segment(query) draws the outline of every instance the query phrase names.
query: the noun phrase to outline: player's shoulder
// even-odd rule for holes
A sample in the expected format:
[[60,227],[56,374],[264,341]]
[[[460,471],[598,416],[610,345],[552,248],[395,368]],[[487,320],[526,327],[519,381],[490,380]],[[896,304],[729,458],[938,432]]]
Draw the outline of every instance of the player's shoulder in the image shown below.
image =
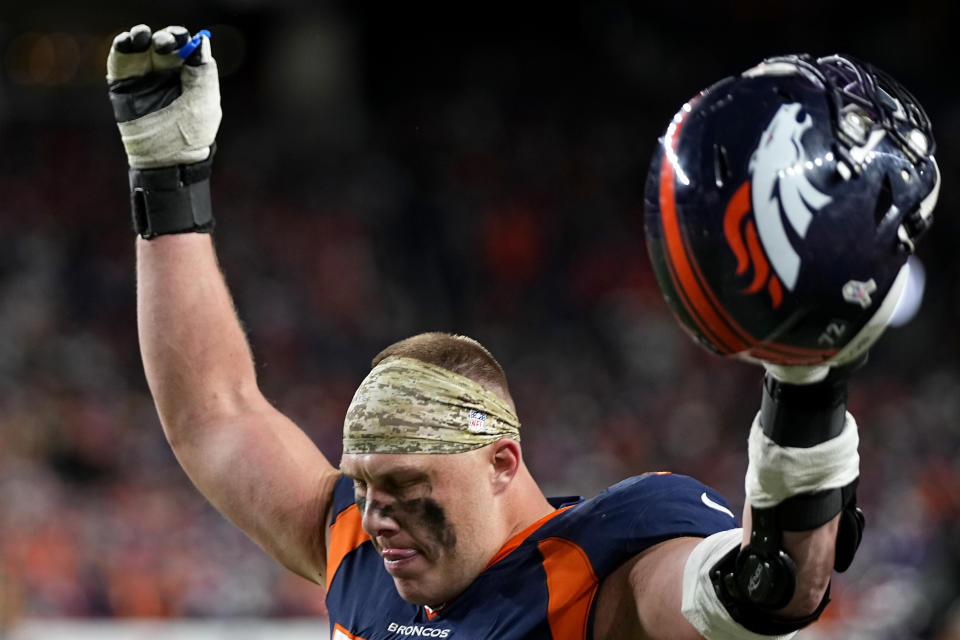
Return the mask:
[[606,491],[625,490],[632,488],[641,488],[645,490],[661,490],[671,487],[677,488],[690,485],[705,486],[693,477],[668,471],[652,471],[629,477],[609,487]]
[[579,531],[578,537],[601,537],[626,535],[634,539],[643,539],[649,542],[684,535],[703,536],[738,526],[736,517],[727,500],[719,492],[695,479],[686,475],[658,472],[630,477],[604,490],[592,498],[576,503],[557,525],[571,531]]
[[720,504],[729,512],[729,505],[721,494],[693,477],[664,471],[657,471],[630,477],[606,489],[597,495],[594,500],[601,504],[613,502],[620,503],[627,501],[635,507],[640,506],[647,508],[661,508],[666,505],[678,501],[688,501],[705,504],[703,500],[704,494],[713,504]]
[[569,506],[539,529],[535,537],[537,542],[551,538],[561,538],[580,548],[589,560],[596,576],[602,580],[624,562],[660,542],[681,537],[706,537],[714,533],[738,527],[737,520],[726,499],[718,492],[693,478],[677,474],[651,473],[628,478],[610,487],[593,497]]

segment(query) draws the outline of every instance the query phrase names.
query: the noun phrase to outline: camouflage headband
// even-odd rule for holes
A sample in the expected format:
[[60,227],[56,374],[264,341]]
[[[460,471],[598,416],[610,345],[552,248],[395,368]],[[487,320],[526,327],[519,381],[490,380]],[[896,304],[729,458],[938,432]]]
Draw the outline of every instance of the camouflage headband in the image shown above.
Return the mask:
[[519,421],[515,413],[505,401],[472,380],[441,367],[408,357],[389,357],[373,368],[357,390],[344,419],[343,453],[458,453],[477,449],[507,436],[519,441]]

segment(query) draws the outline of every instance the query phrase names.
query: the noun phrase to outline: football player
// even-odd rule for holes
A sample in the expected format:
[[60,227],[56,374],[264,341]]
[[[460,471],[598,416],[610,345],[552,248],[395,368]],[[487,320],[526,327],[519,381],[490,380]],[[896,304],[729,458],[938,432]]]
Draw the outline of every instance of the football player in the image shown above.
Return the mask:
[[346,413],[340,466],[336,469],[301,431],[265,399],[258,387],[249,348],[215,257],[209,184],[215,138],[221,115],[216,66],[208,33],[140,25],[116,36],[106,65],[110,96],[128,158],[134,230],[137,237],[138,325],[145,371],[167,438],[186,473],[207,498],[284,566],[326,588],[332,638],[370,640],[394,638],[750,638],[789,635],[817,618],[827,604],[832,571],[850,565],[864,525],[854,497],[859,471],[857,424],[845,410],[847,377],[882,331],[900,292],[905,258],[930,221],[938,183],[929,123],[916,101],[891,78],[848,58],[779,57],[719,83],[683,107],[669,127],[651,168],[646,208],[650,251],[666,297],[684,326],[709,349],[765,365],[761,410],[751,428],[742,529],[722,496],[691,478],[666,473],[631,477],[591,499],[545,497],[522,460],[520,425],[504,372],[488,350],[467,337],[435,333],[401,340],[378,354]]

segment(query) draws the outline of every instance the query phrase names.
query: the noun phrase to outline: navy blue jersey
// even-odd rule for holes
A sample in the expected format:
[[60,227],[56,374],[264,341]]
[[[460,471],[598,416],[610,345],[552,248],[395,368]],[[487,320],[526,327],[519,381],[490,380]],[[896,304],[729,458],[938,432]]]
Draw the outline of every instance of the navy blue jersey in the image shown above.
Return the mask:
[[327,602],[333,640],[399,640],[411,638],[446,638],[464,640],[584,640],[592,636],[592,613],[596,593],[603,579],[638,553],[666,539],[685,536],[703,537],[739,526],[724,497],[690,477],[670,474],[647,474],[622,481],[589,500],[577,499],[553,512],[510,540],[472,584],[438,613],[402,600],[372,543],[361,527],[361,514],[354,504],[353,483],[343,476],[334,489],[334,518],[328,552]]

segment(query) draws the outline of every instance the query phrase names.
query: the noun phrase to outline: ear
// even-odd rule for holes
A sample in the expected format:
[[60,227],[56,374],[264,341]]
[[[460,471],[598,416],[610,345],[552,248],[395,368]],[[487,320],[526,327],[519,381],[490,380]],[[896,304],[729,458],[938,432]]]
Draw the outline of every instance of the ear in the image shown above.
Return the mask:
[[500,493],[508,487],[520,468],[522,458],[520,446],[514,439],[505,437],[492,444],[490,448],[491,478],[493,485],[494,493]]

